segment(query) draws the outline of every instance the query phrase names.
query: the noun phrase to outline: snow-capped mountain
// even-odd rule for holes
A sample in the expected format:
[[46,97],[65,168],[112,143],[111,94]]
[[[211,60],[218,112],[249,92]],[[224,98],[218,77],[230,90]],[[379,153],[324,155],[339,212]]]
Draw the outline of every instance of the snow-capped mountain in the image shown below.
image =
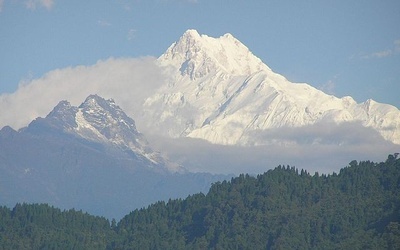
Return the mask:
[[190,172],[176,164],[172,163],[151,149],[145,138],[136,128],[134,120],[129,117],[111,100],[106,100],[96,95],[90,95],[78,108],[63,100],[44,118],[37,118],[26,127],[16,131],[7,125],[0,130],[0,189],[1,205],[13,207],[17,203],[47,203],[65,209],[82,209],[93,214],[117,219],[135,209],[141,208],[158,201],[186,197],[192,193],[207,192],[212,182],[228,179],[232,176]]
[[97,95],[89,95],[86,99],[79,107],[74,107],[67,101],[62,101],[44,118],[39,118],[32,122],[27,131],[35,129],[37,123],[44,124],[54,130],[61,130],[65,132],[87,140],[119,148],[125,151],[131,151],[139,160],[148,161],[148,165],[157,168],[166,168],[170,171],[175,172],[179,172],[186,171],[180,166],[170,162],[162,157],[159,153],[152,150],[149,146],[147,141],[141,133],[137,131],[134,120],[126,115],[125,113],[112,99],[106,100]]
[[272,129],[288,127],[293,128],[319,124],[323,126],[353,122],[359,123],[363,126],[375,129],[383,138],[396,144],[400,144],[400,112],[396,107],[369,100],[363,103],[356,103],[354,99],[348,96],[340,98],[327,94],[305,83],[292,83],[282,76],[274,72],[258,58],[251,53],[249,49],[230,34],[216,38],[200,35],[194,30],[187,30],[179,40],[171,45],[164,54],[158,58],[158,62],[164,70],[168,80],[155,94],[146,99],[144,104],[143,119],[148,127],[161,134],[174,137],[190,137],[204,139],[216,144],[237,145],[259,145],[272,143],[259,136],[260,132],[267,132]]

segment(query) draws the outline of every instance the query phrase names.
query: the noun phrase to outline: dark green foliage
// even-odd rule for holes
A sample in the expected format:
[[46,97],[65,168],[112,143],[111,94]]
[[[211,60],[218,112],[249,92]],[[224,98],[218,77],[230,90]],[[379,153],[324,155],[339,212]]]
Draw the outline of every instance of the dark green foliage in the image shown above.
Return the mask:
[[256,177],[241,175],[230,182],[221,182],[213,184],[207,196],[202,194],[191,196],[184,200],[174,200],[167,203],[157,203],[145,209],[137,210],[122,219],[117,228],[120,239],[114,242],[115,246],[127,249],[139,249],[143,247],[147,249],[397,249],[400,245],[400,160],[390,155],[386,162],[378,164],[370,162],[351,162],[349,167],[342,169],[339,174],[323,175],[316,174],[312,176],[303,170],[299,171],[292,167],[280,166]]
[[105,218],[92,216],[75,210],[63,211],[44,204],[40,205],[17,204],[11,211],[4,207],[0,208],[0,249],[105,249],[107,244],[113,237],[113,233],[110,229],[110,224]]
[[64,211],[45,205],[36,205],[18,204],[12,210],[0,206],[0,249],[240,249],[399,249],[400,243],[400,158],[390,155],[385,162],[379,163],[353,161],[338,174],[326,175],[311,175],[303,170],[299,171],[292,167],[280,166],[261,175],[254,177],[242,175],[231,180],[213,184],[207,195],[201,194],[192,195],[187,198],[155,203],[147,208],[133,211],[118,223],[72,210]]

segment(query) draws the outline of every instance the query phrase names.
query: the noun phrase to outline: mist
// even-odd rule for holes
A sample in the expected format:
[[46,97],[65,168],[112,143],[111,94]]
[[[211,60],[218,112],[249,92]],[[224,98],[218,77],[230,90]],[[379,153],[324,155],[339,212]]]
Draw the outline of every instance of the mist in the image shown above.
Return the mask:
[[[261,174],[280,165],[287,166],[287,165],[306,170],[312,174],[316,172],[320,174],[332,174],[347,166],[353,160],[361,161],[368,160],[377,162],[384,161],[388,155],[400,151],[400,146],[384,140],[377,132],[372,129],[363,127],[356,123],[335,125],[331,124],[329,126],[313,125],[300,128],[282,128],[265,131],[259,135],[269,138],[270,145],[248,146],[229,146],[212,144],[204,140],[191,138],[183,138],[175,139],[145,134],[152,146],[164,154],[169,158],[183,165],[189,170],[195,172],[208,172],[218,174],[233,174],[237,175],[242,173]],[[282,139],[280,143],[275,142]]]

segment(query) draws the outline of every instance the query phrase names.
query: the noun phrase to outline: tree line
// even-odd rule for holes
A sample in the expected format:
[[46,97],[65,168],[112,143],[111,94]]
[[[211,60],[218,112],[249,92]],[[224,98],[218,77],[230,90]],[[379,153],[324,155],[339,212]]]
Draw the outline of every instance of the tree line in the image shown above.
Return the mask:
[[45,204],[18,204],[12,209],[0,206],[0,249],[7,249],[400,249],[400,160],[396,155],[390,155],[385,162],[377,163],[366,161],[359,162],[353,161],[339,172],[328,175],[311,174],[306,171],[287,166],[280,166],[257,176],[241,175],[228,181],[214,183],[207,194],[199,193],[186,198],[158,202],[147,207],[133,211],[118,222],[74,210],[61,210]]

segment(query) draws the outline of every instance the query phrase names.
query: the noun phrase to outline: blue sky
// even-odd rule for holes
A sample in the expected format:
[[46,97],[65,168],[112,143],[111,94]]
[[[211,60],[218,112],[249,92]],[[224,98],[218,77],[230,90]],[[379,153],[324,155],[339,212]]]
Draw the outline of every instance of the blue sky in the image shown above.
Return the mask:
[[200,33],[215,37],[230,33],[242,42],[257,56],[276,72],[283,75],[293,82],[305,82],[339,97],[350,95],[358,102],[362,102],[369,98],[400,107],[400,0],[332,1],[311,0],[307,1],[264,1],[180,0],[99,0],[95,1],[57,0],[0,0],[0,94],[16,92],[19,84],[40,77],[51,70],[80,65],[94,65],[97,61],[113,57],[135,58],[149,55],[157,57],[161,54],[188,29],[197,29]]

